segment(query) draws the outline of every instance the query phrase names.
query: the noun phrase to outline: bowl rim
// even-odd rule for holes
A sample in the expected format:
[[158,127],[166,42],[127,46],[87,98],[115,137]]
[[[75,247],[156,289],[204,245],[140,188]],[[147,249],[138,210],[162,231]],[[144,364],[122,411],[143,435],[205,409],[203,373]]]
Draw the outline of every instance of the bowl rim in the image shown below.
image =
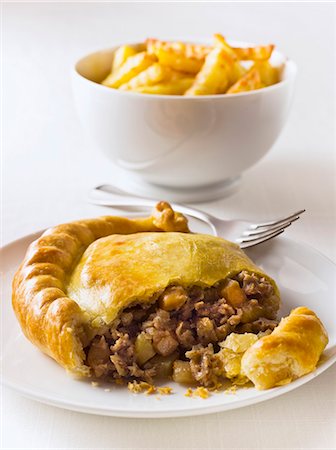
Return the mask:
[[[273,85],[264,87],[260,89],[230,94],[217,94],[194,96],[173,95],[153,94],[143,93],[131,91],[127,91],[111,88],[100,83],[91,80],[80,73],[77,66],[85,59],[95,54],[114,50],[122,45],[131,45],[135,46],[144,43],[142,42],[132,42],[125,42],[109,47],[90,52],[77,59],[72,68],[72,76],[84,80],[90,85],[96,88],[110,93],[106,95],[118,95],[136,98],[145,98],[154,100],[157,99],[166,99],[167,101],[179,99],[179,100],[184,99],[184,101],[194,101],[217,100],[230,99],[240,97],[260,95],[264,92],[268,92],[280,89],[284,86],[295,80],[298,68],[296,63],[291,59],[285,56],[283,53],[276,49],[274,50],[275,54],[282,56],[284,60],[284,69],[289,68],[288,76],[284,79]],[[251,42],[232,40],[228,39],[228,42],[235,45],[239,44],[243,46],[252,46],[257,44]],[[196,42],[186,39],[184,39],[184,42]],[[205,43],[206,39],[202,42]]]

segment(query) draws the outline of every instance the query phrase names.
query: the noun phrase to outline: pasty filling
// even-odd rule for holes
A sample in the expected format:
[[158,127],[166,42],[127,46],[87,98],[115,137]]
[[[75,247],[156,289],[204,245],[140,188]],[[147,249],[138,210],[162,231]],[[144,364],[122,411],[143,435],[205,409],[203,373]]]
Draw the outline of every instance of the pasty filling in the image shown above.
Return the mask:
[[167,378],[173,376],[175,381],[188,384],[196,383],[206,386],[214,386],[223,372],[223,362],[220,356],[220,344],[231,333],[256,333],[274,330],[277,325],[276,317],[280,303],[279,298],[270,282],[261,276],[242,271],[238,275],[215,287],[205,288],[194,286],[187,288],[177,285],[170,285],[162,292],[154,303],[147,305],[135,305],[124,310],[117,321],[113,323],[113,327],[101,331],[86,348],[86,363],[92,370],[94,377],[108,381],[123,380],[127,381],[136,380],[152,381],[155,377]]

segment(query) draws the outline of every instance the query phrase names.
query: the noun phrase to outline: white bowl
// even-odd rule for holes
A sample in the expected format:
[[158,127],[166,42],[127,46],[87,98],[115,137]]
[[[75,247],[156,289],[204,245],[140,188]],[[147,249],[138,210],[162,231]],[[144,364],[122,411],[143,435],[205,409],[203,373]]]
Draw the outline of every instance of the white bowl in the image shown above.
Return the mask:
[[115,48],[89,54],[77,62],[73,71],[73,87],[78,111],[83,124],[98,145],[111,160],[115,164],[144,182],[175,189],[191,189],[207,187],[220,183],[228,184],[262,158],[270,149],[279,135],[286,121],[292,97],[296,68],[295,64],[276,51],[272,54],[272,63],[277,64],[284,64],[281,81],[277,84],[260,90],[237,94],[192,97],[139,94],[112,89],[99,84],[109,73]]

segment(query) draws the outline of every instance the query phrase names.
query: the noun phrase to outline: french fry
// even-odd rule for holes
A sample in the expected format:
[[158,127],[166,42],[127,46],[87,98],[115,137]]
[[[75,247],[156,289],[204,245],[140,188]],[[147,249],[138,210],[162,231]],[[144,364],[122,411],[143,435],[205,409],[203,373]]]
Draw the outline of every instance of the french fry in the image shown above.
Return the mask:
[[271,45],[263,46],[250,47],[244,48],[232,47],[232,49],[238,58],[239,60],[243,60],[262,61],[267,60],[271,57],[274,47],[274,45],[269,44]]
[[118,88],[122,85],[126,83],[141,72],[146,69],[155,62],[156,58],[152,55],[150,55],[146,52],[140,52],[133,56],[129,56],[123,65],[109,75],[102,83],[103,85],[114,88]]
[[236,54],[234,51],[226,41],[224,37],[221,34],[217,33],[213,36],[215,48],[216,47],[218,47],[224,50],[227,54],[231,56],[231,58],[235,61],[238,59]]
[[200,59],[204,61],[206,56],[208,55],[211,50],[211,48],[212,47],[199,44],[185,44],[185,52],[187,57],[194,57]]
[[120,86],[120,89],[125,90],[133,90],[138,88],[142,86],[151,86],[172,78],[173,74],[172,69],[166,66],[163,66],[158,63],[154,63],[146,69],[134,77],[128,82]]
[[229,87],[233,84],[246,73],[246,71],[243,66],[239,63],[238,58],[235,52],[222,35],[217,33],[213,35],[215,47],[221,48],[226,54],[228,58],[226,59],[231,62],[231,68],[229,80]]
[[247,70],[238,62],[234,62],[230,75],[230,86],[235,83],[239,79],[246,74]]
[[[111,74],[101,83],[109,87],[146,93],[168,95],[209,95],[241,92],[258,89],[277,83],[280,79],[281,68],[274,67],[269,63],[274,47],[273,45],[263,45],[252,47],[232,47],[220,33],[213,35],[214,41],[213,46],[191,43],[162,41],[157,39],[148,39],[144,42],[135,46],[124,45],[116,49]],[[252,67],[248,65],[249,71],[243,61],[251,61]]]
[[112,65],[112,72],[116,71],[116,70],[124,64],[128,58],[129,57],[135,55],[137,52],[134,48],[127,45],[123,45],[116,50],[114,54],[114,57]]
[[150,39],[146,39],[146,48],[148,53],[151,54],[155,54],[155,53],[159,48],[163,48],[166,50],[180,51],[184,51],[184,44],[180,42],[169,42],[161,41],[157,39],[149,38]]
[[163,83],[158,84],[151,86],[141,86],[133,90],[136,92],[141,93],[161,95],[183,95],[188,88],[193,84],[194,78],[190,77],[181,78]]
[[209,53],[201,70],[196,76],[195,81],[191,87],[184,95],[209,95],[225,93],[225,91],[241,77],[245,72],[243,68],[233,60],[229,54],[225,50],[220,47],[214,47],[214,49]]
[[214,34],[214,40],[215,46],[220,46],[228,52],[234,59],[243,60],[262,61],[267,60],[270,58],[274,48],[274,45],[271,44],[266,46],[246,47],[246,48],[235,47],[231,47],[227,42],[224,37],[220,34]]
[[223,93],[227,90],[229,84],[230,76],[229,78],[230,64],[226,60],[226,53],[220,48],[214,48],[208,55],[201,70],[197,75],[193,84],[184,95],[207,95]]
[[195,58],[190,58],[186,57],[184,53],[175,51],[171,49],[167,50],[162,48],[160,48],[155,51],[155,53],[158,59],[161,64],[170,67],[175,70],[188,73],[195,74],[200,70],[203,64],[202,60]]
[[260,88],[264,87],[264,85],[261,81],[259,73],[256,69],[251,69],[233,85],[230,87],[226,93],[229,94],[244,92],[254,90],[260,89]]
[[201,68],[205,59],[204,54],[200,52],[200,48],[195,46],[193,47],[189,44],[184,44],[180,42],[169,43],[152,39],[147,40],[147,45],[148,53],[156,55],[160,64],[170,67],[177,71],[193,74],[196,74]]
[[201,60],[204,62],[206,55],[211,51],[211,47],[204,45],[200,44],[196,44],[177,42],[166,42],[151,38],[146,40],[147,53],[155,53],[156,49],[162,48],[166,50],[172,50],[176,52],[180,52],[184,53],[186,57],[191,58],[196,58]]
[[161,64],[166,65],[172,68],[177,71],[185,72],[187,73],[194,74],[198,73],[203,65],[203,60],[195,58],[191,58],[184,55],[186,54],[175,52],[170,50],[158,49],[156,53],[158,59]]
[[258,61],[253,64],[252,68],[256,69],[258,72],[260,76],[261,81],[265,86],[269,86],[275,84],[279,82],[280,75],[279,70],[277,67],[273,67],[268,61]]

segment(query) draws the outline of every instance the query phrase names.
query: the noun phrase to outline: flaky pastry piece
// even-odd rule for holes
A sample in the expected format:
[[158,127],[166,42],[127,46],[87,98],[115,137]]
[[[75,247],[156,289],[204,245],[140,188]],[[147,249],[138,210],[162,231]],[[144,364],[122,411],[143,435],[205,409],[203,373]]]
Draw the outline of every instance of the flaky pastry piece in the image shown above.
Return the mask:
[[151,217],[131,219],[120,217],[107,216],[94,219],[88,219],[57,226],[48,230],[38,239],[31,244],[23,261],[14,277],[13,284],[12,304],[22,329],[27,338],[44,352],[53,358],[61,365],[74,374],[84,376],[89,375],[90,369],[84,364],[85,356],[83,348],[91,338],[90,330],[87,326],[89,318],[77,302],[67,296],[67,290],[68,280],[74,268],[84,252],[95,240],[114,234],[120,234],[124,235],[142,232],[157,232],[168,231],[185,232],[189,231],[186,218],[173,210],[167,202],[159,202]]
[[328,343],[328,335],[322,323],[313,311],[305,307],[299,307],[292,310],[289,316],[282,319],[280,323],[270,335],[263,337],[252,345],[245,353],[242,358],[241,364],[242,374],[247,376],[254,384],[256,388],[261,390],[290,383],[292,381],[314,370],[324,349]]

